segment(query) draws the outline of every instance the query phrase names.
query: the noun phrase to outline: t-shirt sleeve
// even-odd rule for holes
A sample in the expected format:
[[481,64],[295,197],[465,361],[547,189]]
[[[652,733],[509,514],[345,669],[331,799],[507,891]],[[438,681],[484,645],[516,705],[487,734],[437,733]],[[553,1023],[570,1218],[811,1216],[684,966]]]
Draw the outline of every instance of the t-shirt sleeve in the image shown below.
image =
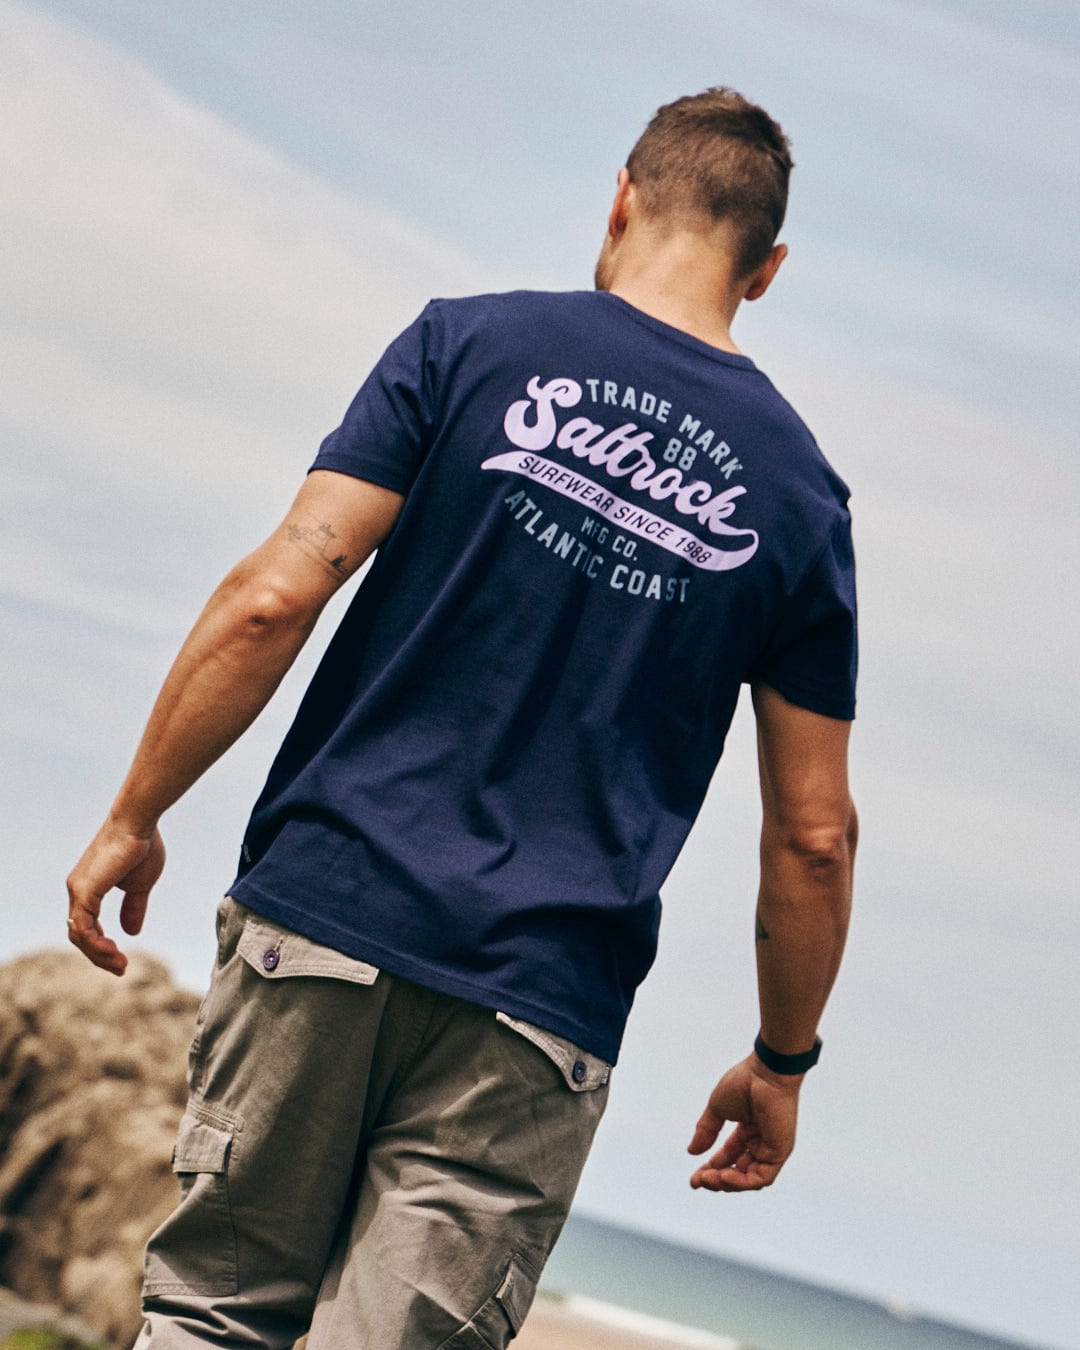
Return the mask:
[[857,637],[855,569],[849,517],[845,513],[791,595],[785,600],[780,619],[765,650],[748,678],[769,684],[795,705],[836,719],[854,719],[857,664]]
[[323,440],[311,469],[331,470],[363,479],[397,492],[407,493],[419,471],[430,442],[430,432],[433,422],[433,304],[429,304],[418,318],[391,343],[351,403],[340,426]]

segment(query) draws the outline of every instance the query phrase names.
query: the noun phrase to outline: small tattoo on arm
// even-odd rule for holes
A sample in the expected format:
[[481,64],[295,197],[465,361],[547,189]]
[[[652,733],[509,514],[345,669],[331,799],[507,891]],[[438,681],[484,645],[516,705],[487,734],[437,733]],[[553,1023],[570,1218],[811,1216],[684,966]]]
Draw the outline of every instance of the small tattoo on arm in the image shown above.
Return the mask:
[[347,555],[343,553],[335,553],[334,547],[337,537],[330,524],[325,522],[315,527],[290,525],[288,531],[290,540],[309,556],[320,562],[337,577],[344,579],[347,575],[345,564]]
[[757,942],[763,942],[769,940],[769,934],[761,918],[760,914],[757,914],[755,922],[755,936]]

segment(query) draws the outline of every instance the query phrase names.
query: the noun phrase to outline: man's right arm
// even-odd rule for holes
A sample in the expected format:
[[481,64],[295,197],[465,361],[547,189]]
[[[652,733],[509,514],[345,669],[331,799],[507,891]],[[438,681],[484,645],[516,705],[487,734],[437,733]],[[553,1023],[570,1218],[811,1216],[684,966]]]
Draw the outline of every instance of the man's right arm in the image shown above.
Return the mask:
[[[761,877],[756,920],[756,946],[762,1041],[778,1055],[798,1055],[812,1049],[820,1018],[840,964],[849,921],[857,818],[848,788],[847,749],[850,724],[799,708],[766,684],[754,688],[762,800]],[[721,1079],[698,1126],[689,1151],[700,1154],[712,1145],[726,1121],[737,1126],[718,1151],[693,1175],[693,1186],[728,1191],[756,1189],[771,1184],[794,1146],[799,1088],[804,1074],[776,1074],[754,1052]]]
[[309,475],[284,520],[263,544],[233,568],[211,597],[165,679],[130,769],[108,817],[68,878],[70,939],[95,965],[122,975],[127,960],[103,930],[99,916],[104,895],[115,886],[124,892],[120,918],[125,933],[140,932],[149,894],[164,865],[164,849],[157,828],[158,819],[242,733],[264,707],[305,642],[327,600],[387,536],[402,506],[402,495],[338,472],[316,471]]

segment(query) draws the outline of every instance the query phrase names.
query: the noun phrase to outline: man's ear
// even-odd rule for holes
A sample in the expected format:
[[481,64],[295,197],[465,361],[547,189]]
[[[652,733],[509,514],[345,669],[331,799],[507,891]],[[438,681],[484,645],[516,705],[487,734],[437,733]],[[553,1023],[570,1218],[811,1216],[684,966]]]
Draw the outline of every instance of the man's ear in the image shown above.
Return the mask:
[[629,215],[630,198],[632,191],[628,169],[624,166],[618,172],[616,192],[608,219],[608,234],[613,241],[617,241],[625,231]]
[[768,257],[752,274],[743,295],[745,301],[753,301],[761,297],[767,291],[788,253],[787,244],[775,244]]

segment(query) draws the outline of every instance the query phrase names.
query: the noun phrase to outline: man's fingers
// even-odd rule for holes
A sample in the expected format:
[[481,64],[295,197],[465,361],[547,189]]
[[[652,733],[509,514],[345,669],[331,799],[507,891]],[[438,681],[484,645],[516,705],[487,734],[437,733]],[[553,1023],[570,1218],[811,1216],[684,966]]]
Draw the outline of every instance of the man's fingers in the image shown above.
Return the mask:
[[733,1131],[703,1167],[715,1170],[721,1170],[731,1167],[738,1167],[744,1170],[753,1160],[744,1128],[740,1126]]
[[780,1169],[778,1165],[751,1162],[746,1171],[737,1166],[716,1168],[708,1164],[696,1171],[691,1178],[691,1186],[695,1189],[707,1189],[711,1191],[732,1193],[761,1190],[772,1184]]
[[113,940],[105,936],[95,915],[84,910],[74,910],[68,921],[68,939],[96,966],[113,974],[123,975],[128,960],[120,951]]
[[786,1158],[767,1146],[762,1139],[742,1126],[738,1126],[709,1160],[696,1170],[691,1179],[691,1188],[730,1192],[762,1189],[772,1184],[781,1169]]
[[695,1171],[691,1179],[692,1189],[702,1188],[717,1191],[739,1191],[760,1189],[771,1184],[780,1169],[781,1163],[761,1157],[759,1153],[759,1142],[749,1137],[744,1127],[738,1127],[723,1143],[710,1159]]
[[688,1152],[692,1154],[699,1154],[711,1147],[726,1122],[722,1117],[716,1115],[711,1108],[707,1108],[700,1118],[696,1126],[694,1135],[688,1147]]
[[127,892],[121,904],[120,915],[120,921],[123,931],[130,935],[135,935],[141,932],[149,901],[149,890]]

